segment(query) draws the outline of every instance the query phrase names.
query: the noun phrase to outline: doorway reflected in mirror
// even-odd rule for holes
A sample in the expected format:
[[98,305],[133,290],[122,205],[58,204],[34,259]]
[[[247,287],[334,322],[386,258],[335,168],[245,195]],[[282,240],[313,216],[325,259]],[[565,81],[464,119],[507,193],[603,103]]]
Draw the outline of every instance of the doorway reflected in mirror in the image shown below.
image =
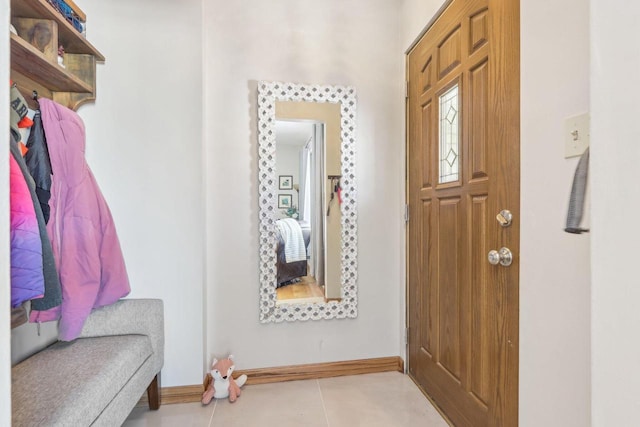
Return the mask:
[[[276,112],[275,130],[276,134],[276,170],[279,177],[279,189],[291,189],[290,194],[279,194],[279,197],[291,197],[291,204],[276,214],[277,264],[277,304],[325,302],[324,261],[324,222],[320,210],[323,205],[323,196],[320,177],[324,174],[325,123],[311,120],[289,119],[280,119]],[[286,207],[279,203],[279,208]]]

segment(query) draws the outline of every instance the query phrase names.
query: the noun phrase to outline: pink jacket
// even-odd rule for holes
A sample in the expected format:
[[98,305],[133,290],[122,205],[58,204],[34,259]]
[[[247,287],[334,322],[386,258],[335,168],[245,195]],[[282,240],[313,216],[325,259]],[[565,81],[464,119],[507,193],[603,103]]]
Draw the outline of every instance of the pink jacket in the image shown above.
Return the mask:
[[124,261],[111,214],[85,159],[85,129],[81,118],[74,112],[50,100],[41,98],[39,102],[53,172],[50,204],[51,212],[47,227],[62,288],[62,306],[45,311],[32,311],[30,318],[32,322],[60,320],[59,329],[59,340],[71,341],[79,335],[86,320],[92,309],[111,304],[128,294],[130,289]]

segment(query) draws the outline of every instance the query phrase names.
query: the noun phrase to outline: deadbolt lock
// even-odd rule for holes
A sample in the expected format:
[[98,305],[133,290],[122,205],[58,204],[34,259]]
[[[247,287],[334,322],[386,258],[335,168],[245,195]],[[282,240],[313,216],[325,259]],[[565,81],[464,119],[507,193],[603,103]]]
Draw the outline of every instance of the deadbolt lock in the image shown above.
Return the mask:
[[508,210],[502,210],[496,217],[496,219],[502,227],[508,227],[512,224],[513,217],[512,213]]

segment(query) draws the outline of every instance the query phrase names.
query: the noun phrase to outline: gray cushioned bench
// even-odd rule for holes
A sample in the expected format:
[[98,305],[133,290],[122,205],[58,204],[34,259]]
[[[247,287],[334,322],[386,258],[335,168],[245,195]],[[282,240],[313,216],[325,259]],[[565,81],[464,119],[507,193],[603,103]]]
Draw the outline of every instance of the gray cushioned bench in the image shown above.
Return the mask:
[[160,404],[158,375],[163,365],[164,355],[163,305],[161,300],[130,299],[120,301],[110,306],[94,310],[85,324],[80,337],[72,342],[58,342],[23,361],[12,368],[12,426],[117,426],[122,424],[147,389],[150,409],[158,409]]

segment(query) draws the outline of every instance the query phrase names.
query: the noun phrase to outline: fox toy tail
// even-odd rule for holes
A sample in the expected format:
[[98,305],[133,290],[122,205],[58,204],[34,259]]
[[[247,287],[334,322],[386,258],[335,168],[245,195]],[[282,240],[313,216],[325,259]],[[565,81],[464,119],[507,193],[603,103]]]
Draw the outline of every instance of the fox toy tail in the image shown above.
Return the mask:
[[236,377],[235,381],[239,388],[240,387],[241,387],[246,383],[247,379],[247,375],[243,374],[244,375],[240,375],[237,379]]

